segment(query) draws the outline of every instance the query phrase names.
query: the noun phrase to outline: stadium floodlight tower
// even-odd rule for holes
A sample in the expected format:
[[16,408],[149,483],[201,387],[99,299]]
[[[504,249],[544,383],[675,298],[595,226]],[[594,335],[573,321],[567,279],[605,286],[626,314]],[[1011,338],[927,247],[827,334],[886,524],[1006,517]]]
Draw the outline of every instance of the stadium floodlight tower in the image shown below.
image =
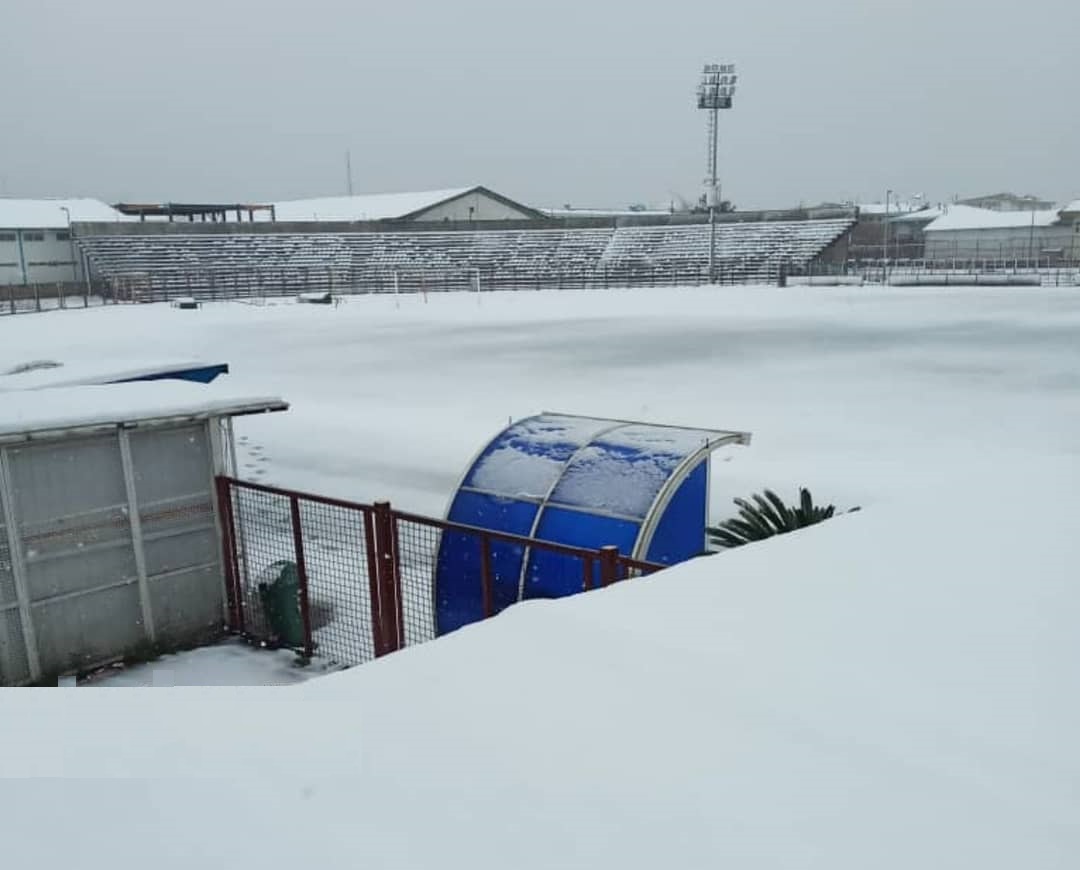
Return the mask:
[[715,282],[716,211],[720,206],[720,188],[718,176],[718,122],[720,109],[731,109],[736,88],[737,78],[734,64],[705,64],[697,92],[697,106],[707,112],[707,169],[705,196],[710,218],[709,283]]

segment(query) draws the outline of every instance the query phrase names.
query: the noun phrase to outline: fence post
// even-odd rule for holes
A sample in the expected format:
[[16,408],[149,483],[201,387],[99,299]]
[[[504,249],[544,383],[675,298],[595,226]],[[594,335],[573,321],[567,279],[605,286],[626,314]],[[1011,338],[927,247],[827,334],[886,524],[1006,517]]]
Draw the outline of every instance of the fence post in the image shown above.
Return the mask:
[[483,613],[485,618],[494,617],[493,584],[491,573],[491,552],[490,537],[486,535],[480,535],[481,561],[481,586]]
[[373,648],[375,657],[379,657],[393,650],[387,648],[379,600],[381,587],[380,582],[379,561],[377,549],[377,535],[375,529],[377,521],[375,512],[364,510],[364,528],[366,557],[368,573]]
[[610,545],[600,548],[600,560],[601,587],[606,587],[618,581],[619,551],[617,546]]
[[397,556],[395,519],[389,502],[376,502],[374,506],[376,558],[378,579],[378,592],[379,624],[385,652],[392,652],[401,648],[402,642],[400,618],[400,576]]
[[299,598],[304,638],[304,657],[310,659],[313,654],[313,643],[310,606],[309,584],[304,551],[304,545],[299,500],[296,495],[290,495],[290,509],[295,556],[299,588]]
[[239,633],[244,633],[244,624],[242,594],[238,566],[231,486],[230,480],[224,476],[218,476],[215,481],[222,535],[223,565],[230,623],[229,628]]

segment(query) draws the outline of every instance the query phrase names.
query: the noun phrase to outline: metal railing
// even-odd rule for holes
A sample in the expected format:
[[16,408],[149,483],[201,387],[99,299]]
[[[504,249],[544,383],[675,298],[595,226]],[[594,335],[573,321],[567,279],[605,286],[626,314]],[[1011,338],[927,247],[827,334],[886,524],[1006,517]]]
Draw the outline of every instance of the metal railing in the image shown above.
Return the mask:
[[0,288],[0,315],[110,304],[171,302],[190,297],[200,301],[252,300],[257,302],[326,292],[334,296],[547,290],[588,290],[720,284],[727,285],[775,282],[780,264],[756,258],[740,261],[721,261],[710,279],[708,264],[694,262],[553,269],[522,266],[491,271],[480,269],[409,269],[376,271],[330,267],[234,269],[187,271],[159,271],[94,278],[84,292],[77,294],[56,285],[10,285]]
[[374,270],[344,267],[312,267],[197,270],[193,271],[156,271],[138,275],[115,275],[108,279],[95,279],[96,291],[109,302],[168,302],[184,296],[203,300],[266,299],[295,296],[304,293],[327,292],[335,296],[389,294],[587,289],[745,283],[757,280],[772,280],[780,266],[760,257],[738,262],[721,261],[710,280],[708,265],[702,261],[670,262],[661,265],[633,264],[556,268],[526,265],[495,268],[408,268]]
[[74,288],[72,284],[43,283],[37,284],[0,286],[0,315],[9,314],[16,314],[89,307],[104,304],[104,298],[97,294],[93,294],[82,288]]
[[[475,543],[477,558],[473,579],[483,618],[489,618],[516,601],[497,600],[495,547],[506,544],[530,551],[554,553],[580,562],[583,591],[661,570],[664,566],[628,558],[613,547],[592,550],[490,530],[394,510],[388,502],[365,504],[219,476],[216,486],[221,510],[230,629],[258,643],[295,647],[307,657],[315,655],[337,665],[351,666],[436,637],[435,574],[441,538],[446,532]],[[293,636],[283,638],[272,614],[271,584],[294,571],[299,620]]]
[[894,279],[904,283],[919,283],[929,285],[967,285],[983,283],[990,285],[1007,285],[1012,278],[1018,284],[1054,287],[1080,286],[1080,263],[1043,257],[1030,260],[1018,257],[994,258],[958,258],[936,259],[918,256],[888,259],[851,259],[833,262],[814,262],[790,270],[788,278],[812,279],[811,283],[827,283],[830,278],[844,284],[844,279],[856,279],[865,284],[893,283]]

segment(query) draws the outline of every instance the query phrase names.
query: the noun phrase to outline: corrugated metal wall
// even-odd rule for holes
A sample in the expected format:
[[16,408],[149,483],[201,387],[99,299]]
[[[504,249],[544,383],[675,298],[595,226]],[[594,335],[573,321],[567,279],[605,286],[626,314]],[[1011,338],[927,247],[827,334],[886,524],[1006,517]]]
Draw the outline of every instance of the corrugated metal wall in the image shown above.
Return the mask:
[[117,657],[186,644],[220,631],[223,623],[223,584],[213,494],[214,461],[207,423],[170,428],[120,429],[106,435],[15,445],[0,449],[0,494],[5,528],[0,560],[0,683],[11,684],[82,670]]

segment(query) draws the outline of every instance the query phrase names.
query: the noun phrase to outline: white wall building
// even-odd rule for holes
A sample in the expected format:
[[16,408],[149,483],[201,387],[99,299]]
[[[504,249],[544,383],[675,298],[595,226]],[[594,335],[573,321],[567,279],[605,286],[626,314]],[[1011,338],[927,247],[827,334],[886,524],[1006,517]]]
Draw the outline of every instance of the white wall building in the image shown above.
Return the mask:
[[106,204],[94,199],[18,199],[0,198],[0,286],[67,283],[77,282],[83,279],[81,260],[71,235],[71,223],[115,221],[124,217]]
[[1042,261],[1076,261],[1080,256],[1080,223],[1066,208],[1023,212],[1017,211],[996,211],[956,204],[946,207],[943,214],[924,227],[926,259],[945,261],[952,259]]

